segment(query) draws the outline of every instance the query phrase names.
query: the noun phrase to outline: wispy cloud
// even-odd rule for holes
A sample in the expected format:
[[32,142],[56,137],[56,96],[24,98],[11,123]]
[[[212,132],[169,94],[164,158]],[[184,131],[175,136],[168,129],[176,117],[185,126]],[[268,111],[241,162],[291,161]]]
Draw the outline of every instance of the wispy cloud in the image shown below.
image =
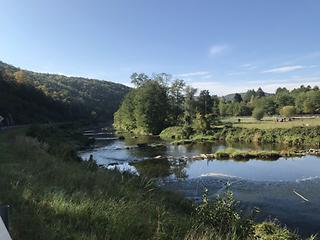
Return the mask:
[[247,71],[240,71],[236,72],[233,72],[227,73],[227,76],[234,76],[243,75],[247,73]]
[[228,45],[224,44],[221,44],[217,45],[212,45],[209,49],[209,54],[211,57],[216,56],[230,49],[230,47]]
[[307,68],[306,66],[296,65],[292,65],[288,66],[284,66],[271,69],[269,69],[261,72],[264,73],[285,73],[294,71],[303,69]]
[[253,64],[249,63],[246,64],[242,64],[240,67],[243,69],[248,70],[253,70],[257,68],[258,67]]
[[264,85],[273,84],[289,84],[302,85],[306,85],[310,84],[312,85],[316,85],[320,83],[320,76],[299,76],[297,77],[286,78],[278,79],[272,79],[254,80],[250,80],[246,82],[249,84],[260,84]]
[[209,72],[205,71],[199,71],[195,72],[191,72],[187,73],[176,74],[173,76],[178,77],[192,77],[201,76],[205,76],[209,74]]
[[276,79],[248,80],[242,83],[238,82],[233,82],[211,81],[194,81],[189,84],[199,90],[199,91],[204,90],[210,90],[210,94],[216,94],[221,96],[232,93],[241,92],[245,92],[249,89],[258,89],[258,87],[262,87],[264,91],[274,93],[278,87],[285,87],[289,89],[297,88],[301,85],[305,85],[305,86],[309,85],[313,86],[317,85],[320,86],[320,76],[301,76],[297,77]]

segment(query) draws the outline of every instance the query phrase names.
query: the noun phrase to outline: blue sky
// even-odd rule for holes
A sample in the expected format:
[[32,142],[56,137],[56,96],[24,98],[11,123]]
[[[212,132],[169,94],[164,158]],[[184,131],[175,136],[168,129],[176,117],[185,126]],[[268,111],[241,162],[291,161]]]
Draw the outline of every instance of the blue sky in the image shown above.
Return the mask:
[[273,92],[278,86],[295,87],[302,85],[320,85],[320,0],[219,0],[125,0],[30,0],[26,1],[16,0],[0,0],[1,11],[0,18],[0,60],[22,68],[37,71],[95,78],[129,84],[131,72],[144,72],[150,74],[156,72],[171,73],[173,77],[185,79],[189,84],[200,89],[209,89],[211,93],[221,95],[234,92],[241,92],[247,89],[261,87],[266,91]]

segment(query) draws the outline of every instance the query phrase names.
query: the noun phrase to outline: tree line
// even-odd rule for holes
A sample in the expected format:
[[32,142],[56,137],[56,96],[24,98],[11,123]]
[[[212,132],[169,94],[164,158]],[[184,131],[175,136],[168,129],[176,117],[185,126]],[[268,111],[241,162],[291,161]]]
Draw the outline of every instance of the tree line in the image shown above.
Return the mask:
[[184,80],[180,79],[173,79],[169,74],[163,73],[150,76],[143,73],[134,73],[131,77],[131,81],[135,87],[126,96],[119,109],[114,115],[114,125],[117,130],[146,134],[158,134],[165,128],[171,126],[183,126],[184,132],[186,136],[190,135],[193,131],[200,132],[207,130],[221,117],[232,116],[252,116],[259,120],[266,115],[280,115],[285,117],[289,117],[295,114],[320,114],[320,92],[318,87],[302,86],[291,91],[285,88],[278,88],[275,94],[271,94],[265,93],[260,87],[256,90],[249,90],[245,93],[237,93],[232,96],[232,99],[210,94],[208,90],[199,91],[191,86],[187,86]]

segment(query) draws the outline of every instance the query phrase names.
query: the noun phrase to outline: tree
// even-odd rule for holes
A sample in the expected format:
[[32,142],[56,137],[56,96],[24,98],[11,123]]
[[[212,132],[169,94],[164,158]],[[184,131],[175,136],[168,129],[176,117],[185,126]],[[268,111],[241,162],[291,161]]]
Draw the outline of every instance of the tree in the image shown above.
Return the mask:
[[276,95],[276,101],[279,107],[282,108],[284,106],[294,105],[295,100],[293,96],[290,95],[290,93],[280,93],[282,94]]
[[253,99],[256,95],[256,94],[255,90],[251,89],[253,90],[248,90],[245,95],[243,100],[246,102],[250,102],[253,96]]
[[172,120],[171,121],[173,125],[178,125],[179,123],[179,118],[182,114],[183,112],[183,105],[184,101],[183,90],[185,86],[185,82],[182,80],[177,79],[175,80],[174,80],[169,89],[169,99],[171,107],[171,116],[170,116]]
[[228,105],[226,103],[224,98],[222,98],[219,102],[219,107],[218,105],[219,109],[219,112],[221,116],[225,116],[227,115]]
[[20,70],[16,72],[15,71],[14,75],[17,82],[21,84],[22,83],[26,82],[27,79],[26,74],[23,70]]
[[256,93],[256,97],[259,98],[261,98],[265,96],[265,94],[263,90],[259,87]]
[[257,107],[253,110],[252,114],[252,118],[253,117],[257,120],[261,120],[264,116],[265,112],[263,108],[257,108]]
[[220,103],[219,98],[217,95],[213,95],[212,98],[212,112],[211,110],[212,114],[213,114],[217,116],[219,115],[219,101]]
[[184,122],[183,131],[185,136],[188,137],[189,137],[192,132],[192,124],[195,114],[195,112],[196,106],[194,97],[196,92],[197,92],[197,89],[187,86],[185,89],[185,93],[184,112]]
[[242,103],[240,107],[239,117],[240,116],[248,116],[252,115],[252,108],[251,108],[248,106]]
[[233,101],[239,103],[243,101],[241,94],[237,93],[234,95]]
[[266,114],[270,115],[274,115],[276,113],[277,107],[278,106],[274,99],[274,96],[267,96],[269,97],[264,97],[256,100],[254,104],[254,106],[259,108],[263,108]]
[[132,85],[133,83],[135,87],[139,87],[141,86],[148,81],[152,80],[148,77],[149,76],[143,73],[137,74],[139,73],[133,73],[130,77]]
[[289,90],[287,88],[283,87],[284,88],[279,87],[278,89],[277,87],[276,94],[277,95],[284,94],[288,94],[289,92]]
[[205,117],[198,112],[197,114],[196,112],[196,115],[192,125],[194,130],[198,133],[205,133],[205,132],[208,128],[209,127],[208,124],[206,117]]
[[135,129],[136,129],[136,120],[134,115],[135,103],[135,98],[136,90],[133,90],[127,94],[118,110],[114,115],[114,126],[117,130],[130,132],[131,131]]
[[207,114],[212,112],[213,103],[212,99],[208,90],[202,90],[199,95],[197,107],[197,109],[203,116]]
[[137,131],[141,133],[145,133],[158,134],[166,127],[166,120],[168,112],[169,106],[168,102],[167,89],[158,82],[153,80],[150,80],[136,90],[135,95],[134,102],[135,106],[134,111],[134,115],[136,122]]
[[315,91],[311,90],[313,91],[307,91],[309,92],[305,93],[305,99],[303,105],[303,109],[304,113],[320,113],[320,91]]
[[156,81],[160,84],[164,86],[168,86],[169,83],[172,77],[170,74],[164,73],[155,73],[153,74],[152,75],[152,80]]
[[296,110],[294,106],[283,106],[285,107],[281,108],[280,113],[283,116],[288,117],[292,117],[296,112]]

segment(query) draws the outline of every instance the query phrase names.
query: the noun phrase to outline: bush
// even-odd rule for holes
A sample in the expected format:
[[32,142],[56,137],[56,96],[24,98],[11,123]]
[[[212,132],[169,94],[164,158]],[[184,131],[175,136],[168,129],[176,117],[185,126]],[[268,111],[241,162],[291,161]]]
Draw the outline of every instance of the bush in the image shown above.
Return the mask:
[[206,188],[202,201],[196,209],[195,215],[196,225],[204,228],[209,228],[211,232],[215,232],[220,237],[229,237],[231,232],[240,239],[249,239],[253,234],[253,223],[251,219],[244,217],[241,213],[237,211],[238,202],[236,202],[233,196],[232,192],[228,191],[224,193],[221,197],[218,197],[214,202],[209,202],[207,189]]
[[252,113],[252,117],[253,117],[257,120],[261,120],[264,116],[265,112],[263,108],[255,108]]
[[177,139],[175,140],[182,139],[183,137],[183,128],[179,126],[172,126],[174,127],[169,127],[165,129],[160,133],[160,137],[164,139]]
[[292,117],[296,112],[296,108],[293,106],[284,106],[284,107],[280,109],[280,114],[285,117]]
[[291,232],[287,229],[281,226],[280,225],[279,223],[270,221],[269,222],[265,222],[261,224],[259,224],[255,226],[255,239],[266,240],[300,240],[300,238],[295,234]]

